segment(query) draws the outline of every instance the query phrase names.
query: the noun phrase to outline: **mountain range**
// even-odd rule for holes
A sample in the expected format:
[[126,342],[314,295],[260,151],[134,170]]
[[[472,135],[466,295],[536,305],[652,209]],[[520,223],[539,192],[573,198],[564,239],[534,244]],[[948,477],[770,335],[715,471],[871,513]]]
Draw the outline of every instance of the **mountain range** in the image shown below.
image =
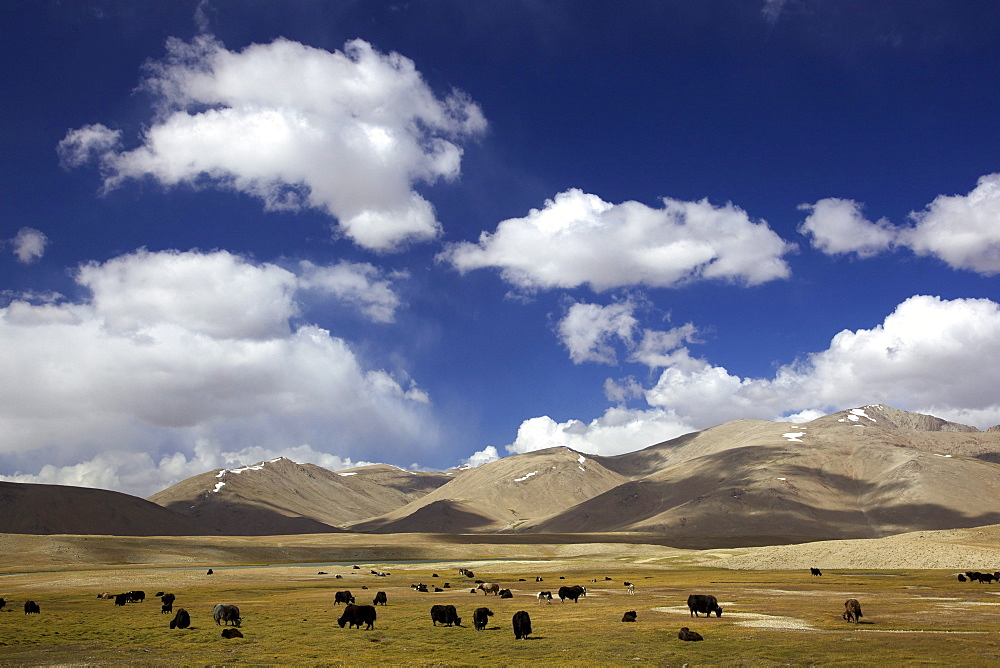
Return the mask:
[[[385,533],[498,534],[502,535],[631,533],[681,547],[703,548],[778,544],[849,538],[872,538],[918,530],[958,528],[1000,523],[1000,428],[985,430],[880,405],[845,410],[805,423],[738,420],[618,456],[594,456],[559,447],[510,456],[478,467],[428,473],[375,465],[335,472],[281,458],[242,468],[217,470],[189,478],[144,500],[97,489],[86,494],[107,495],[105,503],[120,509],[115,522],[99,526],[95,517],[87,524],[70,521],[74,513],[46,515],[36,502],[35,512],[4,512],[0,533],[104,533],[139,536],[138,527],[165,527],[164,535],[196,534],[255,535],[334,532]],[[0,483],[0,504],[24,504],[10,489],[36,488],[34,496],[56,499],[82,493],[78,488]],[[138,512],[163,512],[157,523],[123,521]]]

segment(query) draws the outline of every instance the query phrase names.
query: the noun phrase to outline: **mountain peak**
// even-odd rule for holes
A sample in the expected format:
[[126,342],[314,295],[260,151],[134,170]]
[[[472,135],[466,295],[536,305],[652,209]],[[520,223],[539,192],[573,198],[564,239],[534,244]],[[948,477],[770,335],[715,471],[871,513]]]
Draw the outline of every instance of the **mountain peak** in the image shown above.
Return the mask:
[[862,407],[850,409],[834,414],[839,422],[873,425],[893,429],[908,429],[918,431],[964,432],[975,432],[979,431],[976,427],[948,421],[934,416],[918,413],[899,410],[883,404],[872,404]]

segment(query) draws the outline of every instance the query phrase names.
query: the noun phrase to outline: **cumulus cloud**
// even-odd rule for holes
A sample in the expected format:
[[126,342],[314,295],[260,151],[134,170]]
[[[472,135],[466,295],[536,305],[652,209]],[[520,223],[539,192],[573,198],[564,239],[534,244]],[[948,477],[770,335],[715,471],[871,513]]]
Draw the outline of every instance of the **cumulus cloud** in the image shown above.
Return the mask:
[[631,342],[638,322],[633,314],[634,306],[630,301],[605,306],[574,302],[558,325],[558,333],[561,340],[568,350],[573,363],[592,362],[611,364],[616,363],[616,353],[611,341],[614,336],[625,342]]
[[954,268],[968,270],[990,276],[1000,273],[1000,173],[982,176],[973,190],[966,195],[938,196],[922,211],[909,214],[915,225],[904,234],[905,243],[918,255],[931,255],[939,258]]
[[692,323],[666,331],[643,329],[640,336],[639,320],[635,314],[638,307],[635,301],[630,298],[607,306],[578,302],[572,304],[557,325],[557,332],[561,342],[569,351],[571,360],[577,364],[588,362],[608,364],[616,364],[618,360],[617,349],[619,345],[630,352],[628,361],[641,363],[653,368],[673,364],[673,351],[681,347],[684,342],[693,342],[697,330]]
[[945,300],[934,296],[915,296],[901,303],[883,322],[870,329],[845,330],[835,335],[827,349],[810,355],[804,359],[779,368],[773,378],[742,378],[704,360],[687,359],[687,364],[666,368],[656,384],[645,393],[649,404],[669,408],[702,427],[742,417],[752,416],[772,419],[806,411],[826,411],[879,402],[903,409],[934,414],[949,420],[962,411],[978,411],[977,426],[987,427],[1000,422],[1000,394],[982,369],[1000,361],[1000,343],[994,335],[1000,326],[1000,304],[984,299]]
[[482,450],[475,452],[472,456],[466,459],[462,460],[461,465],[468,468],[474,468],[500,459],[499,453],[495,446],[488,446]]
[[825,198],[811,205],[801,204],[798,209],[810,212],[808,216],[798,229],[800,233],[809,237],[813,246],[828,255],[854,254],[860,257],[871,257],[888,249],[895,243],[899,232],[884,218],[874,223],[867,220],[862,213],[862,205],[852,200],[833,198]]
[[232,189],[261,199],[268,210],[318,209],[337,219],[340,231],[359,245],[378,251],[396,251],[406,242],[432,239],[441,231],[432,205],[414,190],[414,185],[458,178],[463,150],[459,142],[484,132],[487,123],[479,107],[459,90],[437,98],[410,60],[397,53],[382,54],[362,39],[348,42],[342,51],[329,52],[285,39],[250,46],[239,52],[229,51],[211,35],[200,35],[190,42],[169,38],[165,59],[147,64],[142,88],[153,95],[156,114],[137,148],[124,150],[122,133],[97,123],[69,131],[58,147],[62,163],[69,168],[96,161],[108,191],[129,180],[151,177],[166,187],[182,184]]
[[559,423],[546,416],[532,418],[521,423],[515,442],[505,447],[509,453],[514,454],[561,446],[589,454],[609,456],[637,450],[691,432],[694,428],[671,411],[658,408],[647,410],[632,410],[621,407],[611,407],[602,416],[587,423],[577,420]]
[[828,348],[781,367],[769,378],[744,378],[706,360],[694,357],[685,346],[672,350],[658,379],[648,388],[632,377],[605,383],[607,398],[620,404],[642,396],[650,409],[634,410],[618,406],[588,424],[574,419],[560,424],[544,416],[523,421],[515,442],[507,447],[509,452],[522,452],[561,444],[585,452],[608,454],[639,449],[674,436],[737,419],[755,418],[804,422],[840,409],[878,403],[986,428],[1000,423],[1000,393],[991,374],[982,371],[1000,364],[1000,304],[986,299],[948,299],[917,295],[899,304],[883,321],[870,329],[844,330],[834,335]]
[[48,243],[48,239],[45,234],[36,229],[28,227],[22,227],[11,241],[13,252],[20,263],[29,264],[38,260],[44,255],[45,249]]
[[332,470],[368,465],[374,462],[357,461],[318,451],[306,445],[281,448],[248,447],[227,452],[219,443],[197,441],[189,455],[179,452],[155,458],[149,453],[128,451],[105,451],[84,462],[63,466],[44,465],[37,474],[0,475],[0,480],[26,483],[80,486],[114,490],[141,496],[163,489],[175,481],[184,479],[219,468],[235,468],[282,456],[300,463],[311,463]]
[[704,200],[689,203],[664,197],[662,208],[654,208],[632,201],[616,204],[606,203],[597,196],[572,189],[559,194],[524,217],[502,221],[493,233],[482,232],[478,243],[465,242],[450,244],[439,257],[462,272],[491,267],[499,269],[504,279],[524,292],[589,285],[597,292],[625,286],[671,287],[696,281],[718,279],[754,285],[789,276],[790,270],[782,256],[793,249],[763,222],[753,222],[745,211],[731,204],[717,207]]
[[936,257],[955,269],[967,270],[989,276],[1000,273],[1000,173],[982,176],[973,190],[965,195],[940,195],[923,209],[909,213],[910,225],[896,226],[883,218],[876,222],[867,221],[862,214],[862,205],[852,200],[831,198],[821,200],[814,204],[802,204],[799,209],[811,212],[798,230],[810,238],[812,245],[826,254],[855,254],[860,257],[870,257],[895,246],[908,248],[917,255]]
[[408,276],[404,272],[387,277],[376,266],[366,263],[352,263],[343,261],[325,268],[303,260],[300,264],[300,275],[299,286],[304,289],[308,289],[332,296],[343,302],[354,305],[374,322],[390,323],[394,321],[396,311],[400,305],[400,300],[392,286],[392,279],[404,279]]
[[36,303],[21,297],[0,310],[0,377],[0,432],[5,433],[0,448],[10,467],[39,481],[87,481],[100,485],[109,480],[135,493],[151,493],[193,473],[240,460],[282,455],[332,466],[363,455],[389,460],[404,451],[429,447],[437,431],[428,413],[429,396],[407,376],[365,364],[347,342],[314,325],[293,326],[289,320],[296,312],[297,275],[271,264],[254,264],[225,252],[139,252],[82,267],[75,277],[90,293],[88,300]]

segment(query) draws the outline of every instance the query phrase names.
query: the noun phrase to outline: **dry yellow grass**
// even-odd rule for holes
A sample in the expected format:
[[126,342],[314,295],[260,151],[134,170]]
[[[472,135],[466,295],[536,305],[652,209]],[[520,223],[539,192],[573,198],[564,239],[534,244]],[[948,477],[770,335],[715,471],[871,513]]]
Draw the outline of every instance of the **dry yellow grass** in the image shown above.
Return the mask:
[[[738,551],[693,552],[627,544],[525,545],[442,544],[422,536],[363,537],[295,537],[262,538],[258,549],[326,549],[334,551],[381,551],[382,560],[358,559],[361,569],[330,563],[252,567],[228,565],[224,555],[247,557],[249,548],[241,541],[190,539],[190,562],[180,568],[156,564],[128,566],[107,562],[85,569],[67,562],[62,569],[12,568],[11,553],[4,555],[0,592],[15,610],[0,612],[0,664],[191,665],[237,664],[248,665],[728,665],[901,665],[926,664],[979,665],[1000,659],[994,635],[1000,628],[1000,586],[957,582],[952,571],[919,569],[874,570],[825,568],[823,577],[810,576],[807,569],[735,570],[715,567]],[[172,591],[192,616],[193,628],[171,631],[156,599],[119,608],[95,596],[101,591],[119,592],[131,589]],[[374,631],[338,628],[333,592],[349,588],[360,603],[369,603],[379,589],[388,592],[389,606],[380,607]],[[210,616],[213,604],[235,602],[243,612],[242,639],[224,640]],[[533,594],[541,588],[556,591],[561,584],[585,584],[590,593],[578,603],[538,605]],[[721,618],[691,618],[684,604],[689,593],[714,593],[725,610]],[[474,569],[476,576],[513,589],[513,600],[469,592],[474,582],[457,574],[459,565]],[[461,628],[433,627],[428,611],[434,603],[454,603],[464,620]],[[520,609],[530,612],[534,632],[528,641],[514,641],[510,617]],[[865,614],[860,625],[849,624],[840,618],[845,598],[859,598]],[[472,611],[485,604],[495,612],[486,631],[472,629]],[[391,563],[401,555],[435,551],[440,561]],[[706,637],[702,643],[681,643],[675,634],[685,625]],[[19,606],[29,597],[41,605],[41,615],[24,615]],[[420,582],[448,590],[418,594],[408,585]],[[639,613],[635,625],[619,621],[627,609]],[[49,542],[69,556],[71,540]],[[4,538],[10,545],[22,539],[39,548],[36,537]],[[123,539],[89,537],[85,542],[112,543]],[[636,583],[636,595],[626,595],[624,580]],[[389,570],[390,577],[374,577],[369,569]],[[132,546],[125,550],[132,556],[149,554]],[[342,540],[337,548],[318,542]],[[165,544],[155,539],[145,549]]]

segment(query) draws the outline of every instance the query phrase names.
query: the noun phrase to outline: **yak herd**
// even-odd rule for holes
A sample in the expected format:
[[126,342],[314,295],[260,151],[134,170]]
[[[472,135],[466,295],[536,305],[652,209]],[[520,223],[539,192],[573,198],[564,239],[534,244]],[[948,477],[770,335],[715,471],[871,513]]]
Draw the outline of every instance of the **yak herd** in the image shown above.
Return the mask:
[[[343,613],[337,621],[340,627],[372,630],[377,619],[376,606],[386,606],[388,598],[386,591],[377,591],[371,605],[358,605],[351,591],[346,590],[334,592],[334,606],[344,604]],[[243,638],[241,631],[242,616],[237,605],[220,603],[214,606],[212,616],[217,626],[227,626],[221,633],[224,638]],[[686,601],[691,616],[696,618],[700,615],[721,617],[723,611],[715,595],[691,594]],[[175,613],[169,624],[169,629],[188,629],[191,625],[191,616],[185,608],[173,609],[176,594],[161,592],[154,594],[161,600],[161,614]],[[435,604],[429,609],[433,626],[462,626],[462,620],[455,606]],[[531,620],[528,611],[520,610],[513,615],[511,623],[515,639],[527,639],[532,632]],[[119,594],[100,593],[98,599],[113,599],[116,606],[144,602],[146,595],[142,590],[133,590]],[[562,604],[568,600],[576,603],[588,594],[585,586],[559,586],[557,594]],[[502,589],[499,584],[476,580],[478,587],[469,591],[507,598],[514,597],[509,589]],[[1000,573],[986,573],[971,571],[957,575],[958,580],[985,583],[1000,582]],[[844,602],[843,620],[857,624],[863,615],[858,599],[851,598]],[[493,611],[486,607],[478,607],[473,613],[473,625],[478,632],[486,629]],[[683,626],[678,633],[678,639],[686,641],[702,641],[703,636]],[[24,614],[40,614],[40,606],[32,599],[24,603]],[[538,603],[551,603],[554,597],[551,591],[539,591],[535,596]],[[621,622],[637,622],[637,611],[631,610],[624,613]],[[635,595],[635,584],[625,581],[627,595]],[[419,592],[431,591],[423,584],[413,584],[412,588]],[[469,578],[475,577],[471,570],[460,568],[459,574]],[[810,567],[810,573],[815,576],[823,575],[819,569]],[[7,601],[0,597],[0,611],[6,605]],[[384,577],[389,573],[371,572]],[[436,587],[432,591],[441,592],[444,588]],[[544,578],[536,577],[535,582],[542,582]]]

